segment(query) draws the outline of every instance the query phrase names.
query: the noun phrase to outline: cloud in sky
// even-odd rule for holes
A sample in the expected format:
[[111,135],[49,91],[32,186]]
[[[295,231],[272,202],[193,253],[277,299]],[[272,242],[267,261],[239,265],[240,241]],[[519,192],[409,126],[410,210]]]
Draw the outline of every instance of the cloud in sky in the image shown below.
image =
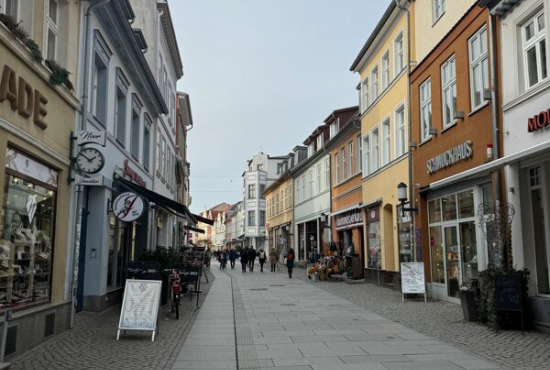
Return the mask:
[[349,71],[350,66],[389,4],[391,0],[173,0],[169,2],[184,68],[184,77],[178,82],[178,90],[189,93],[195,127],[189,132],[188,159],[191,164],[191,178],[192,212],[198,212],[222,202],[232,203],[242,199],[242,175],[247,161],[260,151],[272,155],[284,155],[303,142],[312,131],[335,109],[357,105],[359,76]]

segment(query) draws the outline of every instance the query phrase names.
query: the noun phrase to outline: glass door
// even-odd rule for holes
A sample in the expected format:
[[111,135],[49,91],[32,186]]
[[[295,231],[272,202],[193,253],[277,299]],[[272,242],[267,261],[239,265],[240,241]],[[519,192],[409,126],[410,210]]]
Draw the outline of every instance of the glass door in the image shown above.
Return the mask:
[[448,294],[449,297],[459,297],[460,283],[462,281],[460,269],[460,252],[458,240],[457,226],[449,226],[444,228],[444,233],[446,261],[447,284]]
[[477,252],[476,229],[474,220],[469,222],[463,222],[459,224],[460,234],[461,271],[462,277],[461,283],[470,286],[471,280],[478,277],[478,261]]

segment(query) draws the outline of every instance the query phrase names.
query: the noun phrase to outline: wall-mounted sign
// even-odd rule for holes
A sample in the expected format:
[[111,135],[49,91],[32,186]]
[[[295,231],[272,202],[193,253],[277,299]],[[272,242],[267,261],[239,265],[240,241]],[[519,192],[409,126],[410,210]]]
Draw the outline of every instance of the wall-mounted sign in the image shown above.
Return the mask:
[[58,172],[40,163],[13,149],[8,148],[6,154],[6,163],[5,167],[52,186],[57,187],[58,181]]
[[543,111],[538,114],[532,118],[528,118],[528,132],[533,132],[543,128],[546,127],[550,126],[550,109],[546,110],[548,111]]
[[146,182],[142,176],[141,176],[134,170],[129,166],[129,161],[127,158],[123,163],[123,176],[128,178],[132,181],[144,187],[148,186],[147,185]]
[[87,177],[79,175],[75,175],[75,179],[74,180],[76,185],[85,186],[103,186],[104,184],[104,177],[100,175],[99,176]]
[[91,143],[97,144],[102,146],[106,146],[106,133],[105,131],[97,132],[87,131],[83,131],[78,134],[77,141],[77,145],[82,145],[86,144]]
[[44,120],[47,113],[46,106],[48,99],[37,90],[32,87],[26,80],[21,77],[17,78],[15,71],[5,64],[0,82],[0,103],[8,101],[12,110],[17,112],[21,116],[25,118],[33,117],[33,122],[42,129],[46,129],[47,125]]
[[457,163],[467,159],[473,156],[473,150],[472,143],[469,139],[463,143],[456,146],[446,151],[427,161],[427,165],[428,173],[432,174],[438,171],[449,167]]
[[119,195],[113,202],[112,209],[115,216],[120,220],[124,222],[132,222],[138,219],[142,214],[144,210],[144,203],[141,197],[134,193],[130,192],[126,192]]
[[335,216],[336,222],[336,229],[338,230],[351,228],[361,226],[363,225],[363,212],[360,210],[351,210],[353,211],[346,212],[342,214]]

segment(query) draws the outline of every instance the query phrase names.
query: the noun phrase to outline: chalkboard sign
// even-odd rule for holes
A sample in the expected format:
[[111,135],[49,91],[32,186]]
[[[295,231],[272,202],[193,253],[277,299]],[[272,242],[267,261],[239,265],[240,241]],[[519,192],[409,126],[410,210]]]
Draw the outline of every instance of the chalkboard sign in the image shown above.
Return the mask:
[[517,274],[503,274],[495,276],[495,306],[496,310],[511,311],[522,311],[523,305],[523,290],[522,288],[523,284],[521,275]]

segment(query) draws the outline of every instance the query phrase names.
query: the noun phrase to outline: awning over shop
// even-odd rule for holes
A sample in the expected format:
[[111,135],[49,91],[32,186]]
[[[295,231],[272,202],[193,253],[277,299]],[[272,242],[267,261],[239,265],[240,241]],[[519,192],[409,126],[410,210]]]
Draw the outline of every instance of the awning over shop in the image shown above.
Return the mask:
[[184,205],[154,192],[141,186],[131,182],[119,176],[115,176],[115,181],[119,183],[123,187],[130,191],[131,191],[164,208],[177,216],[184,218],[193,224],[197,224],[197,220],[194,215],[190,213],[189,209]]
[[199,215],[192,214],[195,219],[200,222],[210,225],[212,225],[214,224],[214,220],[208,219],[203,217]]
[[205,231],[202,229],[197,228],[189,226],[186,225],[185,228],[186,229],[190,231],[193,231],[201,234],[205,234]]
[[473,168],[432,183],[429,186],[430,190],[434,190],[460,182],[481,177],[488,175],[492,172],[508,165],[513,164],[525,159],[545,154],[550,151],[550,141],[548,141],[529,148],[482,165]]
[[329,215],[333,217],[346,212],[358,209],[362,206],[362,203],[358,203],[358,204],[353,205],[339,210],[331,213],[331,214]]

